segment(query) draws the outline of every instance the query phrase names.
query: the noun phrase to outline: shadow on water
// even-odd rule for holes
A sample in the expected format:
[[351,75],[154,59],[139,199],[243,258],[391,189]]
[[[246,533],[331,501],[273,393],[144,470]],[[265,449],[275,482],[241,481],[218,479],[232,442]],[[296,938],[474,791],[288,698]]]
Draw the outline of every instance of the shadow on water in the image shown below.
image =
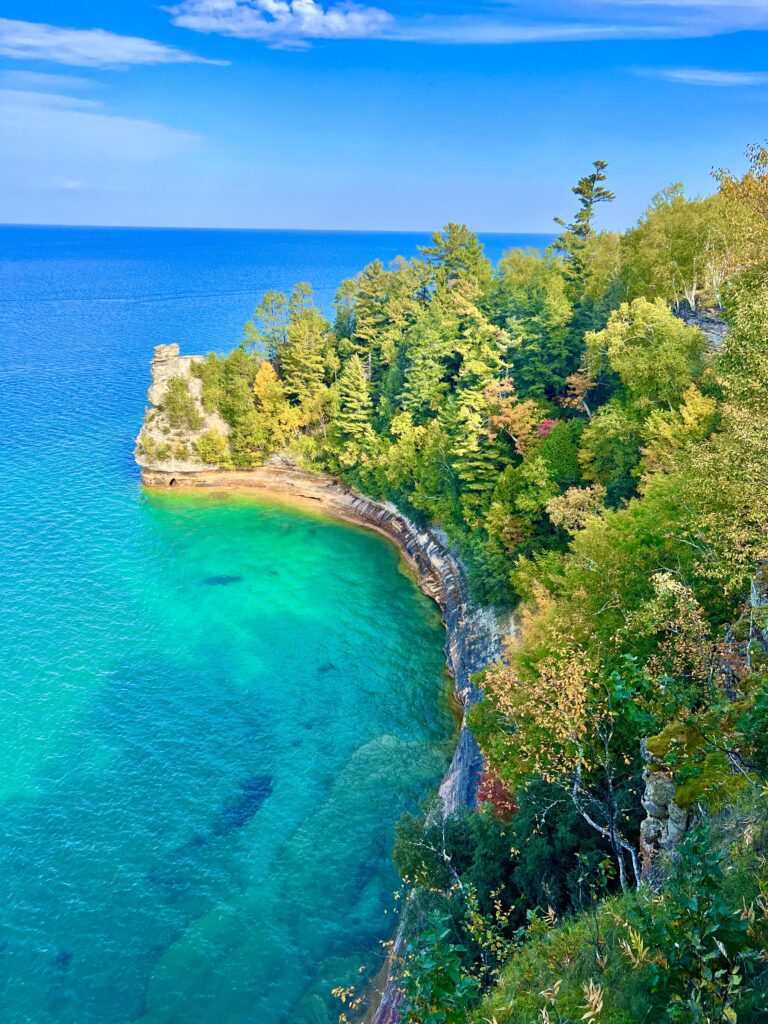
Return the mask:
[[226,803],[212,829],[212,834],[218,837],[243,828],[255,815],[272,792],[274,787],[274,780],[272,776],[264,775],[255,775],[246,779],[241,786],[241,792]]
[[208,586],[226,586],[242,582],[245,578],[241,575],[213,575],[203,579],[201,584]]
[[[183,865],[191,851],[200,850],[215,840],[229,835],[245,827],[259,811],[274,789],[274,778],[269,775],[258,774],[246,778],[241,784],[238,792],[226,801],[209,829],[197,832],[174,851],[170,859],[175,864]],[[146,877],[151,883],[158,885],[169,893],[186,891],[193,882],[187,864],[186,869],[182,867],[178,870],[159,869],[148,872]]]

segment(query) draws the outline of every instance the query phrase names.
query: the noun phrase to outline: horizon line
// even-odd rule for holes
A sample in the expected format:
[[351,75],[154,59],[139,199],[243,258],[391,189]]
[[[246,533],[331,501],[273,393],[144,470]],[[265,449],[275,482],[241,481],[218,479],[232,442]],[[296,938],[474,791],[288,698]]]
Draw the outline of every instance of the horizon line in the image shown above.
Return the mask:
[[[440,229],[431,228],[427,229],[411,228],[406,229],[388,228],[374,228],[258,227],[153,225],[101,224],[73,223],[55,223],[0,221],[0,228],[78,229],[101,230],[174,231],[272,232],[295,233],[311,232],[333,234],[399,234],[430,235],[436,231],[441,231],[449,223],[467,223],[463,221],[446,222]],[[473,230],[476,235],[527,235],[539,237],[557,237],[557,232],[537,230]]]

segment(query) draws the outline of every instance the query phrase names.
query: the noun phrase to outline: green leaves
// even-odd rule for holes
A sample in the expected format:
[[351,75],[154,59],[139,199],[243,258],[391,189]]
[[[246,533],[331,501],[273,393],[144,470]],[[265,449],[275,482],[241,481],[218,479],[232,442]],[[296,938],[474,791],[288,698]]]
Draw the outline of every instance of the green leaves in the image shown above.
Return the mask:
[[464,962],[465,947],[455,941],[448,915],[435,912],[430,918],[426,929],[408,946],[400,974],[400,982],[403,993],[404,1020],[410,1024],[466,1024],[468,1012],[477,999],[480,989],[478,980],[465,970]]

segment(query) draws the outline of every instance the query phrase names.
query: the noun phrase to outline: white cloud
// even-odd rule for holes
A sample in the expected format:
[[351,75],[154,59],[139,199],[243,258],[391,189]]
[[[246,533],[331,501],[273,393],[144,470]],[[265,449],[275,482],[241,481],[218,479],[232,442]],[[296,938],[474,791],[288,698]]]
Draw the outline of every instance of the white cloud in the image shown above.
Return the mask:
[[123,36],[100,29],[73,29],[36,23],[0,18],[0,56],[16,59],[49,61],[60,64],[83,67],[120,67],[139,64],[162,64],[197,63],[220,64],[227,62],[208,60],[182,50],[139,37]]
[[754,87],[768,84],[768,72],[719,70],[699,68],[638,68],[635,72],[645,77],[649,77],[671,82],[694,86],[727,87]]
[[184,0],[180,4],[167,8],[175,25],[197,31],[266,41],[274,45],[297,44],[309,39],[343,39],[372,37],[379,38],[394,25],[394,17],[385,10],[350,2],[335,3],[325,8],[316,0]]
[[768,28],[768,0],[552,0],[545,4],[538,0],[488,0],[483,14],[468,0],[464,13],[456,13],[461,5],[452,4],[452,13],[447,15],[438,0],[427,0],[419,13],[397,18],[387,9],[350,2],[324,2],[320,0],[183,0],[167,8],[175,25],[202,32],[260,40],[272,46],[304,45],[313,40],[362,38],[442,44],[500,44],[613,39],[679,38],[709,36],[742,29]]
[[502,45],[547,42],[570,42],[644,38],[668,37],[677,30],[670,26],[632,26],[583,22],[560,22],[518,23],[500,19],[471,16],[450,17],[426,16],[421,19],[398,24],[388,37],[394,41],[460,45]]

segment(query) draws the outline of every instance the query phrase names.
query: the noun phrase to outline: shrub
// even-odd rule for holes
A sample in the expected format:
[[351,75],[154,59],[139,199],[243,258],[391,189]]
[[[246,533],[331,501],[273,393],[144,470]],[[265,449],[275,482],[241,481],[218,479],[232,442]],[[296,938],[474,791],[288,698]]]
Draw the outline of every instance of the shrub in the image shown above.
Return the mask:
[[218,430],[211,429],[198,439],[195,445],[195,450],[198,456],[204,463],[212,465],[224,465],[230,462],[229,448],[227,440]]
[[162,406],[170,425],[175,428],[187,428],[194,431],[199,429],[202,425],[202,419],[195,401],[190,393],[187,381],[181,377],[173,377],[168,381],[166,394]]

